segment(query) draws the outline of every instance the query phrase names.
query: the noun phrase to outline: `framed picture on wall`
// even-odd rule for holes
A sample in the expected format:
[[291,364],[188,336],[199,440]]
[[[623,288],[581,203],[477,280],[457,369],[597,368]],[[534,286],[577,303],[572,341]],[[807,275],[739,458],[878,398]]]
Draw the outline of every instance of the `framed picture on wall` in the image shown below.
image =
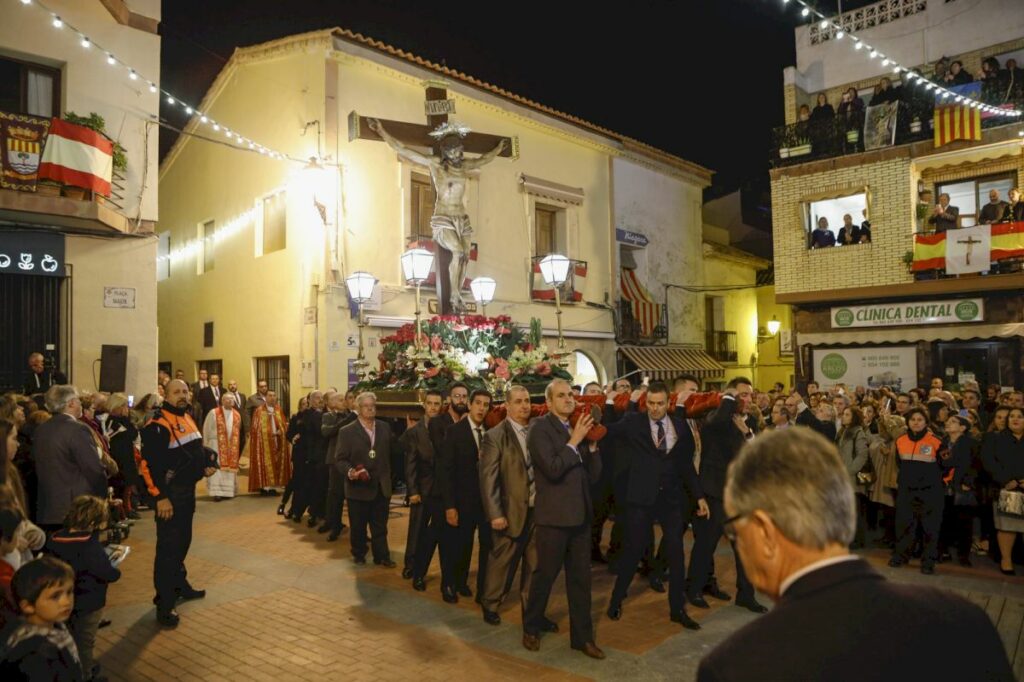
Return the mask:
[[778,335],[779,341],[779,355],[792,355],[794,351],[793,346],[793,330],[780,330]]

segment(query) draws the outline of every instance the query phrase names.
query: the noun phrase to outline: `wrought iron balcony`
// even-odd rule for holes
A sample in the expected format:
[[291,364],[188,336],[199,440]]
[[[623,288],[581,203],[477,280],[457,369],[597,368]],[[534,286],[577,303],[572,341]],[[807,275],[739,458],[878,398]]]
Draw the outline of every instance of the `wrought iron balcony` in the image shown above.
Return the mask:
[[707,353],[713,358],[721,362],[728,362],[733,363],[737,362],[738,357],[737,344],[737,333],[729,331],[718,331],[712,330],[707,332],[706,337],[706,345]]
[[616,339],[619,344],[628,345],[663,345],[668,343],[668,321],[666,308],[661,306],[660,322],[655,325],[646,334],[640,321],[635,318],[632,303],[622,298],[620,301]]

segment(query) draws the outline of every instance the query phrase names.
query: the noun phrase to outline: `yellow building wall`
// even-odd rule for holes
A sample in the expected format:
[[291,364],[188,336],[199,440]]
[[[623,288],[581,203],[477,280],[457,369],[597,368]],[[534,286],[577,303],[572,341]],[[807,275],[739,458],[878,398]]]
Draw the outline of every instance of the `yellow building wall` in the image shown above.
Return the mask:
[[[304,333],[311,348],[313,336],[303,323],[303,308],[316,305],[312,285],[321,275],[323,226],[315,216],[299,162],[278,160],[192,138],[165,161],[159,184],[162,195],[161,230],[171,230],[171,252],[196,238],[198,224],[213,219],[219,226],[235,222],[238,230],[216,243],[214,270],[197,276],[197,254],[172,260],[170,277],[159,284],[160,361],[169,361],[193,379],[197,360],[223,359],[224,380],[236,379],[245,394],[255,391],[255,356],[289,356],[292,408],[303,392],[300,377]],[[299,52],[237,68],[206,114],[248,137],[299,159],[316,154],[315,128],[302,137],[304,122],[323,119],[324,63],[322,50],[319,54]],[[256,209],[262,197],[284,187],[288,192],[286,249],[256,258]],[[203,348],[203,323],[214,321],[214,345]],[[224,135],[205,126],[195,131],[211,137]]]
[[773,315],[780,323],[780,332],[774,337],[759,343],[757,348],[758,358],[753,378],[757,387],[763,390],[769,390],[775,382],[780,382],[789,390],[793,385],[795,355],[791,352],[784,355],[780,353],[780,336],[784,331],[793,332],[792,308],[788,305],[775,303],[775,286],[766,286],[755,289],[757,313],[759,325],[766,328]]
[[[139,397],[155,390],[157,369],[156,300],[155,274],[156,240],[151,236],[136,238],[108,239],[68,235],[65,241],[65,259],[71,270],[71,299],[72,337],[70,347],[71,373],[69,379],[81,390],[98,390],[99,362],[102,345],[127,345],[126,393]],[[135,290],[135,308],[104,308],[104,287],[131,288]]]
[[[737,361],[733,363],[722,362],[726,369],[724,382],[741,375],[753,379],[752,375],[755,364],[757,328],[757,301],[755,291],[755,272],[753,268],[741,265],[733,261],[716,258],[704,258],[705,286],[723,287],[736,286],[750,286],[743,289],[707,292],[704,297],[717,296],[724,298],[724,327],[721,331],[737,332]],[[702,313],[699,319],[701,328],[706,332],[706,320]]]

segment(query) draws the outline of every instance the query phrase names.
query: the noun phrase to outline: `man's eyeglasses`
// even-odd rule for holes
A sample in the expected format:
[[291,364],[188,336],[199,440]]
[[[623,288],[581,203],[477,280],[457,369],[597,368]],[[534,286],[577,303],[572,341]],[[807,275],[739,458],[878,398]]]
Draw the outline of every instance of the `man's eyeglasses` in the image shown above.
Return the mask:
[[726,519],[723,523],[723,533],[729,541],[731,543],[735,543],[737,536],[735,526],[735,522],[750,514],[750,512],[739,513]]

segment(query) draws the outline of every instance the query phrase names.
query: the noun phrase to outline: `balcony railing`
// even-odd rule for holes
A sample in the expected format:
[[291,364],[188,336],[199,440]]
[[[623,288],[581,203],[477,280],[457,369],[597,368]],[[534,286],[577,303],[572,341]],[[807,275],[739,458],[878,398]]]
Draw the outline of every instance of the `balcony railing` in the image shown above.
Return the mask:
[[645,334],[639,320],[635,319],[631,302],[625,299],[620,300],[617,342],[626,345],[656,345],[668,343],[668,319],[666,307],[661,305],[661,320],[649,333]]
[[728,331],[716,331],[712,330],[707,332],[706,337],[706,347],[709,355],[720,362],[734,363],[738,360],[737,341],[737,333]]
[[[798,122],[773,129],[771,139],[770,160],[774,168],[864,152],[864,110],[846,114],[838,114],[832,118]],[[933,123],[934,102],[930,99],[920,97],[905,101],[900,100],[893,147],[934,138]],[[1018,123],[1021,119],[1005,116],[992,116],[981,120],[982,129],[988,129]],[[1012,99],[1001,103],[1014,106],[1018,110],[1024,107],[1024,96],[1019,94]]]

